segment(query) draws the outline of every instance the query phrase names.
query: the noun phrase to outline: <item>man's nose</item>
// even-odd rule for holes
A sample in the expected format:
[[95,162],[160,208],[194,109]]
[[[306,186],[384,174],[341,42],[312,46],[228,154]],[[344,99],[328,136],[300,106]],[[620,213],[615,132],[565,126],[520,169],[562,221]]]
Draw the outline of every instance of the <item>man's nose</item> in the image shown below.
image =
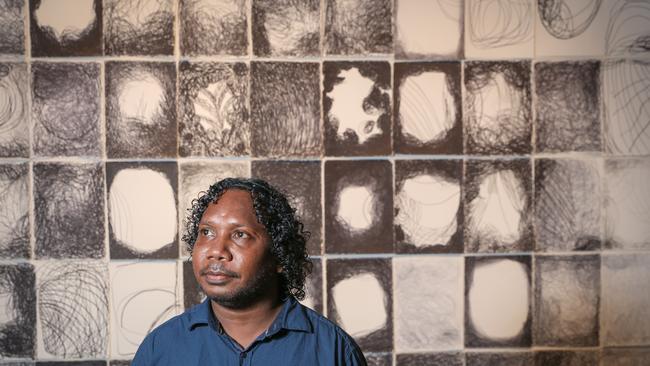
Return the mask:
[[228,261],[232,260],[232,254],[230,250],[231,246],[230,239],[227,235],[219,235],[210,241],[208,248],[208,259],[215,259],[221,261]]

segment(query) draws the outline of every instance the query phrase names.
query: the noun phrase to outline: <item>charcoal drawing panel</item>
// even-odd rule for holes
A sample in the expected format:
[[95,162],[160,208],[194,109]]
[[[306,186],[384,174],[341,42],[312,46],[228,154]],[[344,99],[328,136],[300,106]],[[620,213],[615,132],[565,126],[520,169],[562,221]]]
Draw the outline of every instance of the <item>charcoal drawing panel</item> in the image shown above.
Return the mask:
[[326,261],[328,312],[328,317],[337,323],[353,337],[360,347],[366,352],[387,352],[392,350],[393,341],[392,276],[392,267],[389,259],[375,258],[373,259],[335,259]]
[[459,62],[409,62],[409,63],[394,63],[394,76],[393,91],[395,100],[393,109],[394,123],[393,141],[395,152],[405,154],[462,154],[462,146],[461,70]]
[[106,354],[108,342],[108,268],[106,263],[99,261],[50,261],[38,263],[36,275],[37,280],[38,312],[40,321],[38,359],[55,358],[84,358],[101,357]]
[[488,257],[465,257],[465,333],[464,338],[466,347],[476,348],[491,347],[529,347],[531,343],[531,324],[532,320],[531,307],[531,256],[490,256]]
[[650,362],[650,349],[646,347],[641,347],[635,348],[632,347],[628,348],[605,348],[602,352],[602,365],[640,366],[648,365]]
[[464,230],[465,252],[515,252],[528,251],[533,248],[532,209],[532,175],[530,159],[512,159],[510,160],[470,160],[466,161],[463,193],[465,205],[464,210],[465,219]]
[[[30,0],[29,5],[29,18],[31,42],[31,56],[36,57],[102,56],[102,0],[86,0],[65,2],[54,0]],[[61,18],[60,14],[67,14],[67,18]]]
[[0,63],[0,157],[29,157],[29,131],[28,124],[29,112],[28,97],[29,99],[27,65],[24,63]]
[[182,61],[180,65],[179,96],[178,110],[180,143],[179,156],[242,156],[250,154],[250,123],[247,103],[248,93],[248,67],[243,63],[215,63]]
[[599,315],[600,293],[600,257],[596,255],[584,256],[544,256],[535,258],[535,301],[533,321],[533,336],[535,345],[563,347],[569,346],[584,347],[599,345]]
[[106,361],[102,360],[86,360],[82,361],[40,361],[36,362],[36,366],[94,366],[106,366]]
[[527,352],[507,351],[509,352],[498,352],[500,353],[492,352],[469,352],[465,353],[465,366],[528,366],[533,364],[533,353]]
[[319,313],[323,314],[324,309],[323,306],[323,266],[321,258],[311,258],[312,267],[312,271],[307,277],[305,283],[305,291],[306,295],[304,300],[301,301],[302,304],[314,310]]
[[516,61],[480,62],[465,62],[465,87],[466,91],[464,111],[465,121],[465,153],[470,154],[490,155],[527,154],[532,152],[532,114],[531,69],[529,61]]
[[599,353],[596,351],[536,351],[534,356],[535,360],[535,366],[598,366],[600,361]]
[[174,5],[172,0],[104,0],[104,20],[105,24],[104,37],[105,42],[104,48],[106,55],[172,55],[174,50]]
[[29,203],[26,197],[28,197],[28,180],[29,168],[27,163],[19,163],[15,164],[0,164],[0,258],[30,258],[30,232]]
[[34,141],[34,154],[40,156],[99,156],[101,152],[100,147],[100,65],[96,63],[56,63],[34,62],[32,66],[32,113]]
[[393,46],[392,23],[392,3],[388,0],[364,0],[360,1],[326,0],[325,5],[325,53],[333,55],[357,55],[387,53],[392,52]]
[[536,132],[536,152],[601,151],[600,92],[600,61],[577,61],[575,62],[543,62],[535,64],[535,86],[537,99],[535,128]]
[[392,366],[392,354],[390,353],[374,353],[370,354],[364,354],[368,366]]
[[170,259],[179,257],[178,238],[178,217],[177,209],[178,175],[176,162],[107,162],[106,165],[108,208],[110,259],[121,259],[143,258],[152,259]]
[[191,56],[208,55],[246,55],[248,50],[247,30],[248,30],[247,6],[250,2],[243,0],[180,0],[180,49],[182,54]]
[[24,30],[23,13],[24,1],[20,0],[5,0],[0,5],[0,54],[24,54],[25,50],[24,45]]
[[610,9],[609,20],[606,35],[606,41],[605,46],[607,55],[626,56],[646,56],[650,50],[650,46],[647,41],[650,36],[650,3],[632,0],[620,0]]
[[104,177],[102,163],[80,164],[48,163],[35,163],[33,168],[34,174],[35,239],[35,255],[39,258],[101,258],[105,256],[104,203]]
[[190,308],[203,302],[206,298],[206,297],[196,279],[194,275],[192,262],[188,260],[189,261],[183,261],[182,265],[183,277],[183,302],[185,311]]
[[4,362],[0,361],[0,365],[7,366],[34,366],[35,364],[35,362],[30,360],[31,361],[14,361]]
[[394,216],[395,238],[395,252],[400,253],[463,253],[463,227],[464,223],[462,193],[462,178],[463,170],[462,161],[457,159],[448,160],[395,160],[395,212]]
[[440,353],[425,353],[403,354],[398,354],[396,357],[396,365],[399,366],[462,366],[464,365],[462,353],[458,352],[442,352]]
[[2,311],[3,315],[0,324],[0,358],[33,358],[35,354],[36,336],[36,295],[34,266],[28,263],[20,263],[16,264],[0,264],[0,296],[4,302]]
[[108,364],[110,366],[130,366],[131,364],[131,360],[110,360]]
[[325,195],[325,253],[389,253],[393,251],[393,206],[392,167],[390,162],[385,160],[377,160],[349,161],[326,161],[324,169],[325,179],[324,191]]
[[177,127],[175,102],[176,98],[176,65],[171,62],[130,62],[108,61],[105,66],[106,98],[106,149],[108,158],[129,158],[138,157],[157,158],[177,156]]
[[254,0],[252,4],[253,27],[252,32],[253,51],[256,56],[317,56],[321,53],[319,49],[320,35],[320,0],[309,0],[297,2],[290,0]]
[[[592,24],[601,6],[602,0],[572,1],[574,2],[563,0],[558,1],[552,0],[538,0],[538,15],[542,24],[548,33],[558,39],[566,40],[576,37],[586,31],[588,27]],[[560,11],[557,10],[561,7]]]
[[322,242],[321,167],[321,163],[317,161],[268,161],[258,160],[252,162],[251,167],[252,176],[263,179],[286,194],[292,207],[296,209],[296,213],[304,225],[304,229],[311,233],[307,245],[308,253],[312,255],[321,255]]
[[265,62],[251,62],[251,94],[250,98],[251,110],[251,148],[254,156],[277,157],[297,156],[304,157],[321,155],[320,101],[319,93],[320,89],[320,67],[319,63]]
[[602,169],[598,161],[592,160],[556,159],[535,159],[535,214],[536,251],[572,251],[599,250],[601,246],[603,217],[602,212],[603,193],[602,182]]
[[325,150],[327,156],[391,155],[391,116],[390,95],[391,85],[390,66],[388,62],[373,61],[363,62],[331,62],[325,61],[323,65],[323,102]]

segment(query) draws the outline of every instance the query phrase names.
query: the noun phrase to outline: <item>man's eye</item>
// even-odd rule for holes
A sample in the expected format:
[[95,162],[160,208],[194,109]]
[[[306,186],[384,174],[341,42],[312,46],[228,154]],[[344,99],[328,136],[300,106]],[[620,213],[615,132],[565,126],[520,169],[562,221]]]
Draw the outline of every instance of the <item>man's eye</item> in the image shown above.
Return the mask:
[[245,239],[249,238],[249,235],[246,233],[242,231],[236,231],[234,234],[235,238],[240,239]]
[[212,234],[212,231],[210,229],[204,228],[199,230],[201,236],[208,236]]

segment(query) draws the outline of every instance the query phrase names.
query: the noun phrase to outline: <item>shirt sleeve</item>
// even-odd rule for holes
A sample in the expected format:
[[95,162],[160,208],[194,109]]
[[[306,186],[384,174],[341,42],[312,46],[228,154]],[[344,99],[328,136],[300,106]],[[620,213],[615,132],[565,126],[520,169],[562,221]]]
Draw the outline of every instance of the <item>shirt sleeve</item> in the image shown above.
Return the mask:
[[152,361],[153,347],[153,338],[150,333],[143,341],[140,345],[133,359],[131,366],[148,366],[153,365]]
[[346,348],[347,352],[345,360],[345,366],[368,366],[364,355],[360,348],[353,341],[350,343],[348,343]]

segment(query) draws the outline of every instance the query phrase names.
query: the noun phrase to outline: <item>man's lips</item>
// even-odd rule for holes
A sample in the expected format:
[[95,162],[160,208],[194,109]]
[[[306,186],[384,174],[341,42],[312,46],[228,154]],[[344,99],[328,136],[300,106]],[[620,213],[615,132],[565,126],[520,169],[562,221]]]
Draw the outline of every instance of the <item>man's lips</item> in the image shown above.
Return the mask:
[[240,277],[236,273],[225,269],[223,267],[216,265],[212,265],[203,269],[201,272],[201,274],[206,280],[209,284],[221,284],[231,279],[231,278],[235,278]]

